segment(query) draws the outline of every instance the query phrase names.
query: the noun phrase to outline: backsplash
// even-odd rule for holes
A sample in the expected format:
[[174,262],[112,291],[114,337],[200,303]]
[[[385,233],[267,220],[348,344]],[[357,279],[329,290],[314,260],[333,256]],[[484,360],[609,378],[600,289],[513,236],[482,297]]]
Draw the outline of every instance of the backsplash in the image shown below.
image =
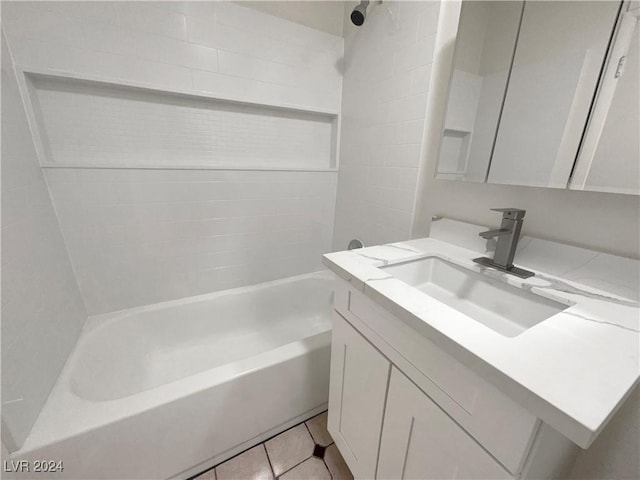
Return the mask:
[[[635,260],[527,236],[522,236],[518,244],[514,265],[535,269],[564,279],[607,291],[635,301],[640,301],[640,262]],[[490,228],[444,218],[433,218],[431,226],[430,237],[482,253],[495,247],[480,237],[477,233]]]

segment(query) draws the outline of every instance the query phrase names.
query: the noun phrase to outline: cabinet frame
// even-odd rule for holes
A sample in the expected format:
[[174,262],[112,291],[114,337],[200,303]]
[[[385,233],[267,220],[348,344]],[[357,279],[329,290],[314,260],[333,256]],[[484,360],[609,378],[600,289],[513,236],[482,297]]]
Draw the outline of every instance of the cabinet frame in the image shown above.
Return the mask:
[[[340,278],[336,278],[334,292],[334,317],[348,326],[389,363],[389,373],[395,368],[430,400],[507,473],[509,478],[541,478],[561,478],[568,473],[579,450],[577,446],[462,364],[355,288]],[[341,329],[339,325],[333,333],[331,382],[329,408],[329,431],[356,477],[376,478],[379,460],[375,469],[370,466],[364,471],[345,446],[336,423],[336,413],[340,412],[340,400],[334,393],[338,389],[334,372],[334,351],[345,342],[340,339]],[[462,398],[468,391],[458,389],[444,381],[447,375],[462,375],[463,383],[472,383],[475,393],[470,404]],[[420,348],[433,354],[425,372],[416,355],[421,352]],[[380,450],[384,428],[383,424],[375,435]],[[409,340],[414,341],[413,354],[406,349]],[[384,405],[386,410],[389,394],[387,380]]]

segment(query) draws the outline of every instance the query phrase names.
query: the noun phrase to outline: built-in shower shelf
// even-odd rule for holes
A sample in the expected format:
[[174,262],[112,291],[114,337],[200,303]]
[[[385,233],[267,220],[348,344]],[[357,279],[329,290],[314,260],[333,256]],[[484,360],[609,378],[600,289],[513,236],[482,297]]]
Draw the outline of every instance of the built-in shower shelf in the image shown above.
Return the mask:
[[41,167],[45,169],[80,169],[84,168],[101,169],[125,169],[148,170],[224,170],[247,171],[262,171],[311,172],[338,172],[338,167],[315,168],[278,166],[268,167],[257,165],[236,166],[227,164],[220,165],[202,164],[168,165],[164,165],[160,164],[156,165],[126,163],[115,163],[103,166],[99,165],[88,165],[81,162],[61,162],[59,163],[41,163]]
[[193,90],[170,88],[161,88],[155,85],[145,83],[110,77],[103,77],[94,75],[77,73],[63,70],[40,68],[22,65],[15,65],[16,69],[25,75],[30,78],[39,76],[46,77],[53,77],[61,79],[86,81],[109,85],[134,88],[143,90],[154,91],[163,94],[173,94],[215,100],[287,110],[336,116],[340,113],[336,110],[319,108],[314,106],[308,106],[279,102],[255,101],[250,99],[220,94],[203,90]]
[[40,164],[48,168],[149,168],[332,171],[337,168],[337,151],[338,113],[326,110],[219,96],[206,92],[167,90],[140,84],[77,75],[66,72],[25,69],[23,71],[33,121],[40,144]]

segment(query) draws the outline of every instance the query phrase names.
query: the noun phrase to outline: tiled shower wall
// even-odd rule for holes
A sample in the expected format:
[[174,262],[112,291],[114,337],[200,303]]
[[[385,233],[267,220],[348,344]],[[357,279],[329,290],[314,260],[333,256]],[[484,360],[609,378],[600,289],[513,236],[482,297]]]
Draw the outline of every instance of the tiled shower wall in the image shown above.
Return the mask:
[[127,1],[121,2],[57,1],[53,2],[5,1],[2,5],[2,21],[16,63],[138,82],[159,87],[211,92],[258,102],[262,101],[339,110],[341,74],[338,64],[342,56],[343,42],[341,38],[246,8],[234,3],[210,1],[180,2]]
[[46,175],[57,208],[60,224],[73,259],[75,270],[89,313],[93,314],[236,287],[321,269],[320,258],[330,244],[335,192],[335,172],[278,172],[191,170],[81,169],[48,169]]
[[[105,168],[47,168],[46,176],[88,313],[95,314],[308,272],[320,269],[320,254],[330,249],[337,172],[316,172]],[[341,97],[343,40],[337,37],[228,2],[3,2],[3,23],[16,64],[39,69],[54,69],[168,89],[233,97],[241,100],[339,112]]]
[[[367,246],[410,238],[415,196],[426,112],[427,97],[439,11],[439,1],[395,2],[370,5],[365,24],[358,29],[345,23],[345,68],[343,86],[341,149],[333,249],[343,250],[351,238],[360,238]],[[346,13],[350,12],[355,2],[346,2]]]
[[2,37],[2,199],[2,306],[1,310],[2,322],[2,443],[11,451],[20,447],[28,434],[48,396],[78,336],[86,317],[86,313],[45,183],[38,161],[8,51]]

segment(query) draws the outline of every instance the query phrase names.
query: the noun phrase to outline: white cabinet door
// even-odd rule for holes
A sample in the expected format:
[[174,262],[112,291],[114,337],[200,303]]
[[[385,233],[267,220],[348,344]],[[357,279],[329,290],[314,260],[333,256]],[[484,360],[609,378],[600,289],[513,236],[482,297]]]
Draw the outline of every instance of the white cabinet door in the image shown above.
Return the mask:
[[509,474],[426,395],[396,369],[392,369],[381,443],[377,478],[384,479],[486,479],[496,479],[511,478]]
[[571,189],[602,191],[640,195],[640,163],[637,158],[640,147],[640,90],[638,86],[640,82],[640,9],[635,9],[622,15],[608,62],[601,83],[570,184]]
[[328,429],[349,467],[356,478],[373,479],[375,475],[378,452],[390,364],[388,360],[384,357],[345,320],[338,314],[334,312],[328,422]]

